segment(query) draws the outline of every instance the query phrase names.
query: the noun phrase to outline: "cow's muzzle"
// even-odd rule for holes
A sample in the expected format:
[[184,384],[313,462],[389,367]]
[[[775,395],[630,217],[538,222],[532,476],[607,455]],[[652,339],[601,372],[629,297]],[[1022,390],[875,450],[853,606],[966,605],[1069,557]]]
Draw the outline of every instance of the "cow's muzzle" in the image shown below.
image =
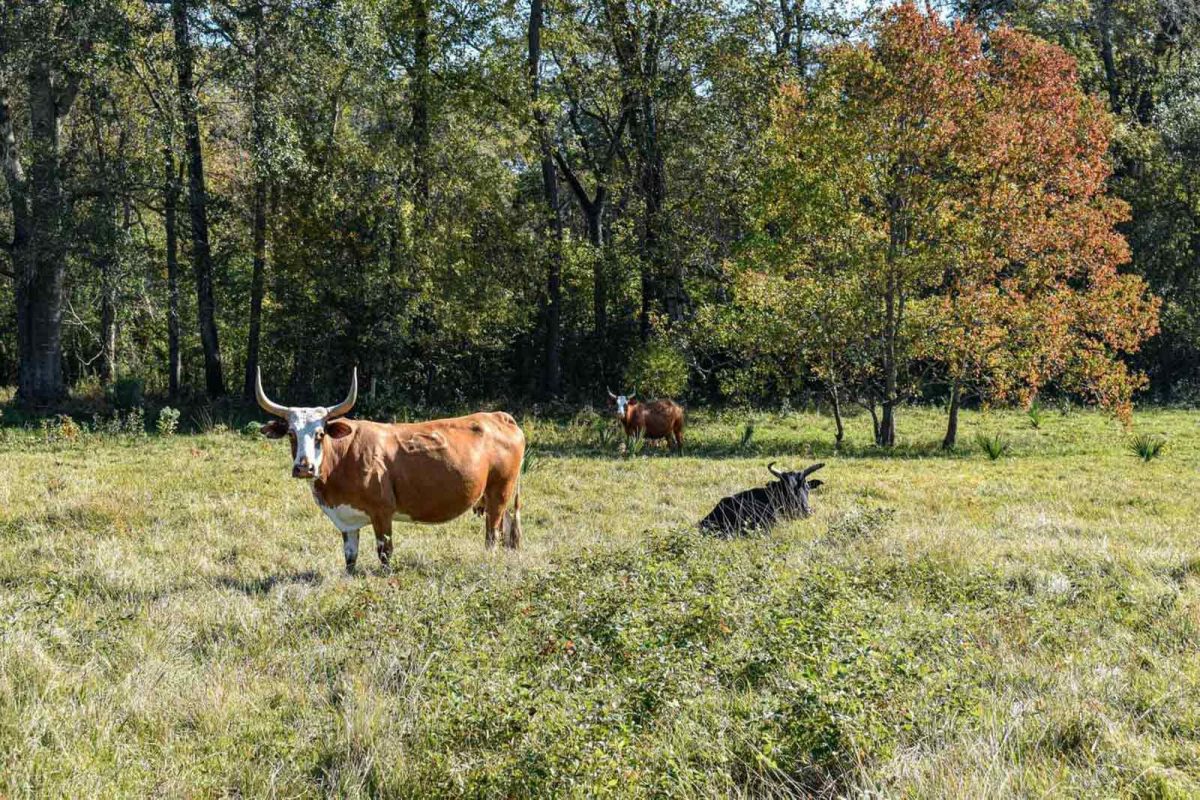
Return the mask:
[[292,474],[294,478],[314,478],[316,473],[312,465],[305,462],[305,463],[294,464]]

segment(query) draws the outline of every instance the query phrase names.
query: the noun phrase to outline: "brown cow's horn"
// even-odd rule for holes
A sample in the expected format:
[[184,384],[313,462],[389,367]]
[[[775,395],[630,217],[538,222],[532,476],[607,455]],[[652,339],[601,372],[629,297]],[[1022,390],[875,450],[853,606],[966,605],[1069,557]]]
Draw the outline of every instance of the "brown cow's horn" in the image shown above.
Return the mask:
[[357,396],[357,368],[355,367],[353,371],[351,388],[346,399],[339,404],[328,408],[326,414],[326,419],[334,419],[347,414],[351,411],[355,404]]
[[615,399],[613,400],[617,399],[617,395],[614,394],[611,390],[611,389],[606,386],[606,389],[610,398]]
[[271,414],[282,418],[287,419],[288,413],[287,407],[275,403],[266,396],[262,387],[261,376],[261,368],[257,368],[255,389],[257,401],[260,407],[265,411]]
[[774,469],[775,462],[773,461],[769,463],[767,468],[769,472],[777,478],[783,479],[783,474]]

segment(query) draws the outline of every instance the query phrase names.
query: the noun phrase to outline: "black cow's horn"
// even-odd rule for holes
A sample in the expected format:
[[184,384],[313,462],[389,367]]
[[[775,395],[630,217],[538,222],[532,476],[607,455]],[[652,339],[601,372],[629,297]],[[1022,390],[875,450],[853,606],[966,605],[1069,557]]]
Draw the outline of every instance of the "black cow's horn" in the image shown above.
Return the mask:
[[262,387],[261,376],[261,368],[257,368],[255,389],[257,402],[263,410],[271,414],[282,418],[287,419],[288,415],[288,411],[287,407],[275,403],[266,396]]
[[355,404],[357,396],[357,370],[355,366],[353,371],[351,387],[347,398],[337,405],[328,408],[326,414],[326,419],[331,420],[347,414],[350,412]]
[[813,465],[803,470],[802,475],[803,478],[807,478],[807,476],[824,467],[826,465],[822,462]]
[[775,462],[773,461],[769,463],[767,468],[769,472],[777,478],[783,479],[783,474],[774,469]]

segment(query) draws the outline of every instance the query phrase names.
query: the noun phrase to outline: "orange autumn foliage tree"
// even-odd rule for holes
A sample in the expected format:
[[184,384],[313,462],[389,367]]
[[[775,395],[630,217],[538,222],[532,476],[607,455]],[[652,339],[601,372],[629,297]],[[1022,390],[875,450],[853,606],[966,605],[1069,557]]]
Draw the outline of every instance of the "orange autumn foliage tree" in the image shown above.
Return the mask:
[[1156,331],[1158,305],[1139,278],[1117,271],[1129,254],[1116,226],[1128,216],[1126,206],[1106,193],[1111,119],[1099,104],[1080,90],[1072,59],[1061,49],[1023,33],[1002,28],[984,36],[966,22],[950,24],[905,2],[887,11],[866,43],[830,48],[820,71],[806,88],[783,86],[777,98],[769,148],[772,167],[760,218],[768,245],[755,249],[754,268],[771,270],[782,280],[834,281],[856,289],[854,300],[874,323],[860,327],[859,368],[871,402],[883,410],[876,438],[884,447],[895,444],[895,410],[916,394],[935,370],[953,386],[948,446],[952,446],[958,399],[967,390],[986,400],[1027,402],[1051,381],[1129,418],[1132,394],[1145,380],[1129,371],[1120,359]]

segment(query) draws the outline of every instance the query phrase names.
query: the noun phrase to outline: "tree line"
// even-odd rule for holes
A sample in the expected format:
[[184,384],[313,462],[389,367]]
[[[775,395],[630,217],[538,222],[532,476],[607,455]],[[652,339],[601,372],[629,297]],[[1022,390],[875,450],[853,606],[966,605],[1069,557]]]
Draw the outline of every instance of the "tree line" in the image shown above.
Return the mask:
[[368,401],[379,408],[485,400],[601,399],[605,385],[685,393],[694,399],[766,402],[817,396],[836,412],[856,403],[869,411],[880,444],[894,443],[896,409],[915,398],[947,402],[949,446],[962,402],[1029,402],[1048,390],[1078,396],[1126,415],[1135,394],[1179,401],[1200,396],[1200,12],[1187,0],[1121,4],[1108,0],[963,0],[947,7],[820,5],[810,0],[485,0],[50,0],[4,4],[0,19],[0,384],[17,385],[17,401],[41,407],[130,376],[172,401],[251,394],[259,366],[280,397],[342,392],[350,365],[359,365]]

